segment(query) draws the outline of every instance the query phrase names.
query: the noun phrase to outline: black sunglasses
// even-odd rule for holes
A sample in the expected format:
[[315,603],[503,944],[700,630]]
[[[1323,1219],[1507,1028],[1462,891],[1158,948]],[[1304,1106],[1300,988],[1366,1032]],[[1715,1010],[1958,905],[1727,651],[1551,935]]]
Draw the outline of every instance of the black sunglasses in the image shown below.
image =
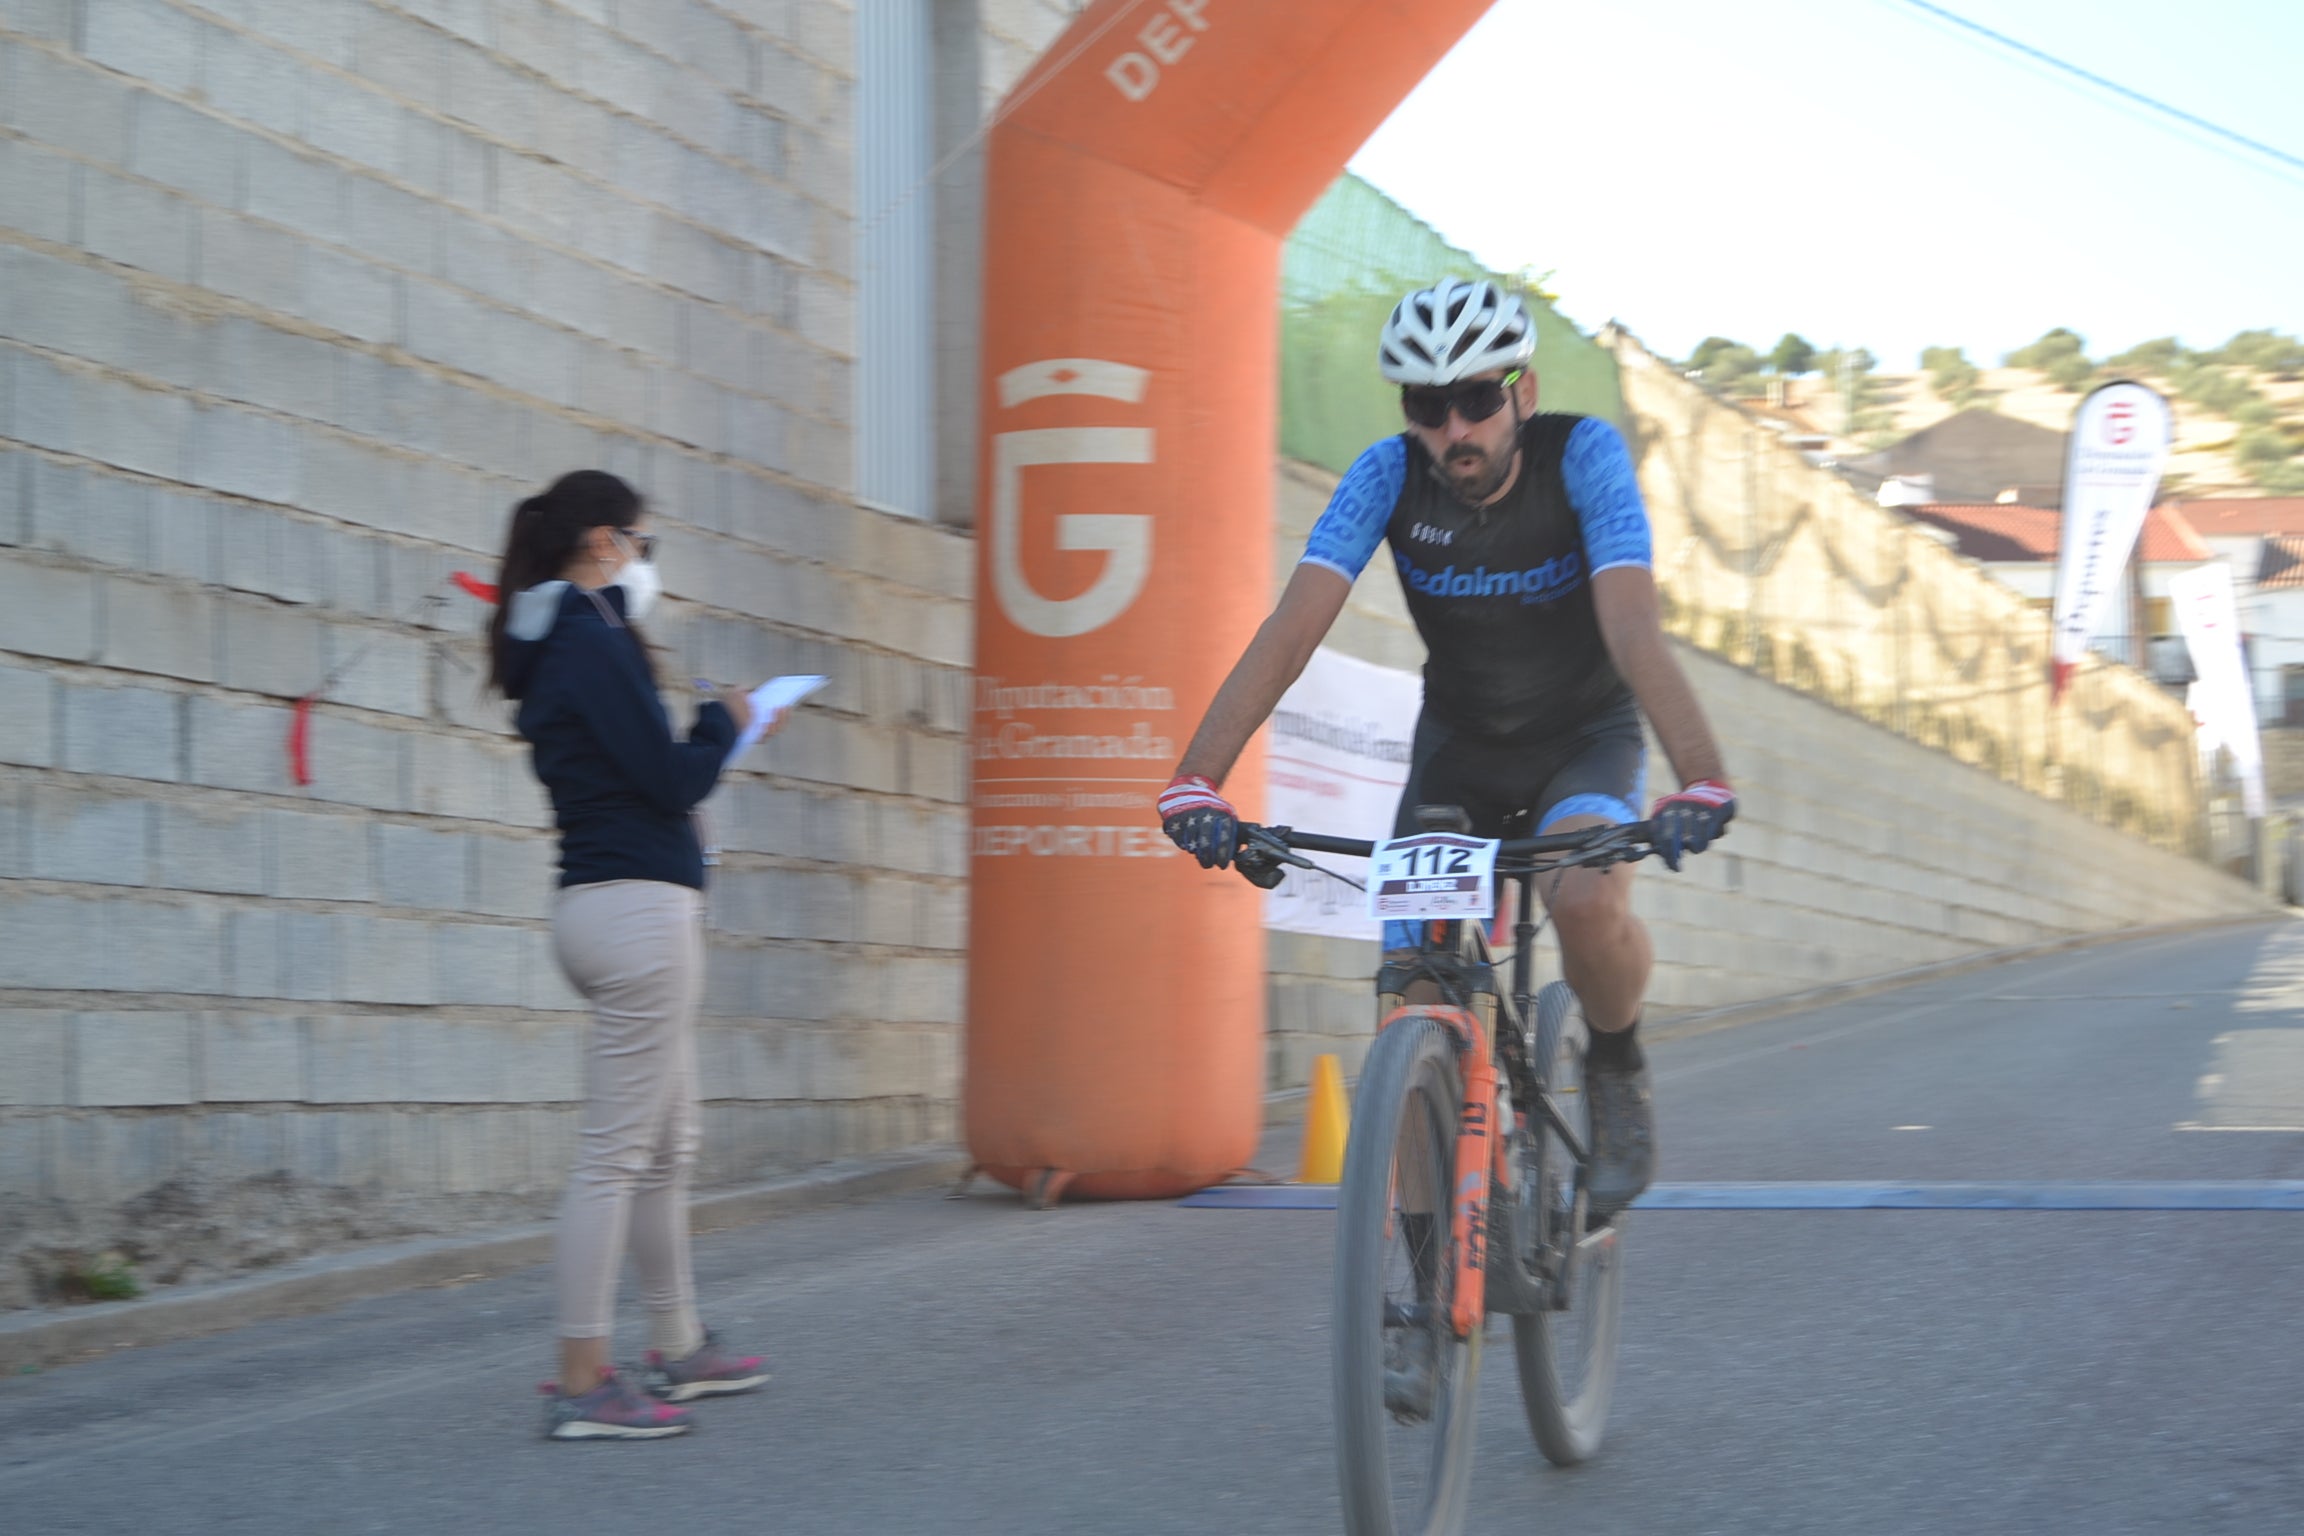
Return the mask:
[[1504,408],[1508,391],[1526,371],[1516,368],[1497,379],[1474,380],[1448,387],[1430,386],[1403,386],[1401,393],[1402,409],[1408,420],[1420,426],[1436,429],[1444,426],[1451,409],[1468,424],[1487,420]]
[[657,536],[626,527],[616,530],[632,544],[641,562],[651,562],[658,542]]

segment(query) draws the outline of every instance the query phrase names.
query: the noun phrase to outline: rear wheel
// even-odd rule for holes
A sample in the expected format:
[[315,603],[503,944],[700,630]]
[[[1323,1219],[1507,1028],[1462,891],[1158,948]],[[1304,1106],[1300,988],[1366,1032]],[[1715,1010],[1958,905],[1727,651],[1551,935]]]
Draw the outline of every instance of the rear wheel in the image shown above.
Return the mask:
[[[1563,1278],[1567,1306],[1514,1316],[1514,1342],[1521,1393],[1534,1437],[1546,1458],[1563,1467],[1589,1459],[1601,1442],[1614,1389],[1622,1302],[1622,1214],[1595,1230],[1585,1231],[1575,1163],[1558,1135],[1532,1116],[1532,1130],[1544,1138],[1540,1198],[1536,1204],[1548,1244],[1567,1247]],[[1590,1146],[1590,1121],[1583,1076],[1588,1035],[1579,1004],[1565,982],[1555,981],[1544,988],[1536,1000],[1536,1060],[1553,1096],[1581,1141]]]
[[1450,1255],[1450,1195],[1461,1090],[1453,1036],[1443,1024],[1413,1011],[1395,1019],[1374,1041],[1360,1077],[1337,1207],[1332,1335],[1340,1484],[1348,1536],[1450,1536],[1463,1525],[1471,1469],[1480,1333],[1458,1341],[1448,1320],[1456,1282]]

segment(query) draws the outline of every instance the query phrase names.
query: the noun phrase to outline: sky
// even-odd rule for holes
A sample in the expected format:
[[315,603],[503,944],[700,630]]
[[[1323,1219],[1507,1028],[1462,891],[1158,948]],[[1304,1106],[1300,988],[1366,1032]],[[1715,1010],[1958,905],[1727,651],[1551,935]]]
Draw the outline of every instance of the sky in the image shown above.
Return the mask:
[[[1500,0],[1362,148],[1350,167],[1494,270],[1548,269],[1563,312],[1587,331],[1613,317],[1655,350],[1678,358],[1715,333],[1768,350],[1786,330],[1822,345],[1868,346],[1888,369],[1914,369],[1922,346],[1955,345],[1986,366],[2055,325],[2078,330],[2096,358],[2162,334],[2209,347],[2248,327],[2304,333],[2304,170],[2280,167],[1975,38],[1900,0]],[[2304,2],[2270,0],[1937,0],[1943,8],[2238,133],[2304,159]]]

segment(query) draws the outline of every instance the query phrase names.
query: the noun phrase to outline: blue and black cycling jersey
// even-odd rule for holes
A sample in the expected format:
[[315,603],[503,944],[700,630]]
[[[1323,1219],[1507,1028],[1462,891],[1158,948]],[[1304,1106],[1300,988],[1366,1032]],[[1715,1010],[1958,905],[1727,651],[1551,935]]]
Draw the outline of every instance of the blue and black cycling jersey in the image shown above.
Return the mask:
[[1458,501],[1436,474],[1428,453],[1408,434],[1375,443],[1351,466],[1311,533],[1303,559],[1356,580],[1381,543],[1389,542],[1407,606],[1426,646],[1425,710],[1462,730],[1504,736],[1542,718],[1565,732],[1594,721],[1632,700],[1599,633],[1590,581],[1597,571],[1652,563],[1648,520],[1623,438],[1610,423],[1597,418],[1547,413],[1530,418],[1522,427],[1522,463],[1513,487],[1497,504],[1475,510]]

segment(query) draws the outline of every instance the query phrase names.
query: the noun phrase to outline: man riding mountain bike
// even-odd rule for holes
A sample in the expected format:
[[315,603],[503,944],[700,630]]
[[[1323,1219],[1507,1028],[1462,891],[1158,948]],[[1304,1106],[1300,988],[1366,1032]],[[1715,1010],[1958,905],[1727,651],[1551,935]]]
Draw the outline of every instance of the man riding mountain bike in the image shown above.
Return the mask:
[[[1393,835],[1417,833],[1417,805],[1461,805],[1478,837],[1502,838],[1507,817],[1530,811],[1543,834],[1638,821],[1644,785],[1643,713],[1684,786],[1654,804],[1655,845],[1671,869],[1722,834],[1736,809],[1712,732],[1661,631],[1647,516],[1622,436],[1604,419],[1536,411],[1535,323],[1519,300],[1485,281],[1444,281],[1403,298],[1381,330],[1380,371],[1400,387],[1407,431],[1366,449],[1339,483],[1280,599],[1216,694],[1158,804],[1167,835],[1208,869],[1229,866],[1239,849],[1237,815],[1218,790],[1239,754],[1323,641],[1376,547],[1388,541],[1410,613],[1427,648],[1423,701]],[[1631,864],[1568,871],[1543,893],[1560,941],[1563,969],[1592,1030],[1586,1069],[1593,1138],[1589,1193],[1596,1216],[1623,1209],[1649,1184],[1655,1162],[1652,1099],[1637,1027],[1654,953],[1645,927],[1630,909]],[[1386,952],[1414,948],[1413,924],[1386,924]],[[1276,883],[1278,865],[1243,862],[1253,880]]]

